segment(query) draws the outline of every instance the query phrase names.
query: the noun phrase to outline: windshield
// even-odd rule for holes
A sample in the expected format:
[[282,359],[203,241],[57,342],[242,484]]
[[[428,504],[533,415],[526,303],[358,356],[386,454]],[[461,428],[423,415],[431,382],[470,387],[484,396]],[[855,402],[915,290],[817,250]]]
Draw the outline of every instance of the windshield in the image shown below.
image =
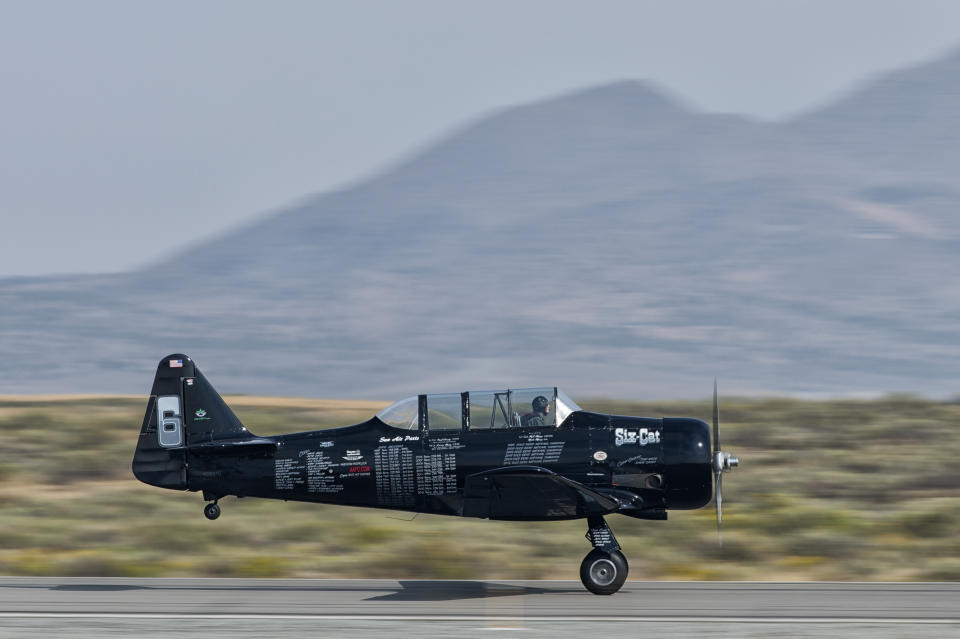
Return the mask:
[[565,419],[573,412],[579,411],[583,410],[574,401],[561,390],[557,389],[556,402],[556,407],[557,423],[562,424]]

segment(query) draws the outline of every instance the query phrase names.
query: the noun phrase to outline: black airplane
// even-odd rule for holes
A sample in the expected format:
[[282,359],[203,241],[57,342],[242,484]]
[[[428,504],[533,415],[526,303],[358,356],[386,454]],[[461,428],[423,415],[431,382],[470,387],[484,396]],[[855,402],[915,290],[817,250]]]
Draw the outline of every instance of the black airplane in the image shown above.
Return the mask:
[[583,411],[556,387],[421,395],[398,401],[364,423],[344,427],[265,437],[256,436],[243,425],[189,357],[175,353],[163,359],[158,366],[132,465],[135,476],[145,483],[165,488],[203,492],[207,519],[220,517],[219,499],[228,495],[314,502],[500,520],[561,520],[586,518],[592,550],[581,563],[580,576],[586,588],[596,594],[613,594],[627,578],[628,564],[603,516],[616,513],[640,519],[665,520],[669,509],[697,509],[711,502],[715,483],[718,532],[721,519],[722,472],[738,466],[739,460],[719,449],[717,396],[714,384],[713,449],[707,422],[691,418],[645,418],[600,414]]

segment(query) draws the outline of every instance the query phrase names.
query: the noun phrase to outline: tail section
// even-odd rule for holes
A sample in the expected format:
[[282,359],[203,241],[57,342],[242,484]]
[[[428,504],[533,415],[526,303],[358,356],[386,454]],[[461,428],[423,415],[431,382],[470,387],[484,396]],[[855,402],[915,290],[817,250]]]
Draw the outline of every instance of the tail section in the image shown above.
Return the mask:
[[133,462],[133,472],[142,482],[161,487],[184,490],[188,488],[187,471],[189,446],[224,439],[244,439],[252,436],[188,356],[174,353],[164,358],[158,366]]

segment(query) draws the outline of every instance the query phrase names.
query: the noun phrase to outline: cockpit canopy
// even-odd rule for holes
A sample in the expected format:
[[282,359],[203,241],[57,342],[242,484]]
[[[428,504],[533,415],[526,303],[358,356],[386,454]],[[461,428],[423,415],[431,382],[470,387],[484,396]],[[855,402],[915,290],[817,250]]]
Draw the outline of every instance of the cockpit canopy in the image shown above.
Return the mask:
[[554,387],[480,391],[412,396],[394,403],[376,415],[379,419],[390,426],[411,430],[437,431],[482,430],[515,427],[557,427],[573,412],[581,410],[579,406],[563,392]]

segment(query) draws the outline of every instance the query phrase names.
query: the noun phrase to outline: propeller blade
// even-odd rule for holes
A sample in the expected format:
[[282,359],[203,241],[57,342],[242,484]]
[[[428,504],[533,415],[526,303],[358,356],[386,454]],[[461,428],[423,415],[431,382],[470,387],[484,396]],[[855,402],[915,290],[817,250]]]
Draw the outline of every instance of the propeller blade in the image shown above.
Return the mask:
[[715,499],[717,522],[718,542],[721,549],[723,545],[722,534],[722,471],[718,471],[716,479],[716,490]]
[[715,377],[714,382],[713,407],[713,427],[714,449],[715,453],[720,451],[719,432],[719,412],[718,399],[717,380]]

